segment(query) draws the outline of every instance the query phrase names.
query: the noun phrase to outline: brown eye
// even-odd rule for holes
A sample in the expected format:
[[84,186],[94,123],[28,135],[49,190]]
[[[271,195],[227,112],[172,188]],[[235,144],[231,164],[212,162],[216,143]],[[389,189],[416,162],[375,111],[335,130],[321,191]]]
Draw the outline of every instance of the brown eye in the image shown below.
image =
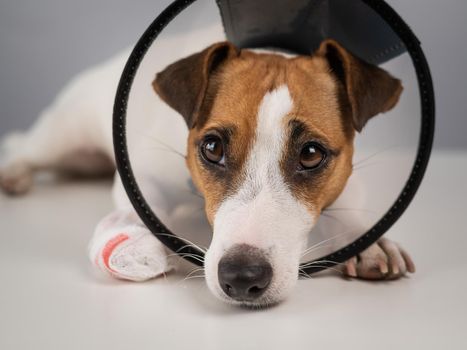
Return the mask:
[[316,143],[312,142],[305,145],[302,149],[300,155],[300,164],[304,170],[309,170],[314,169],[320,166],[326,157],[326,154],[322,147]]
[[201,146],[201,152],[204,158],[208,161],[215,164],[224,165],[224,151],[222,142],[220,138],[216,136],[208,136],[203,142]]

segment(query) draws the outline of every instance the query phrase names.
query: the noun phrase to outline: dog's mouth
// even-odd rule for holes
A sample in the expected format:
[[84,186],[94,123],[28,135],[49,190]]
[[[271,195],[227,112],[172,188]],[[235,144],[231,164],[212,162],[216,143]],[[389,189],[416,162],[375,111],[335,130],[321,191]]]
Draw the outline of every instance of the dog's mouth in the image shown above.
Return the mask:
[[269,308],[273,307],[277,305],[282,301],[280,300],[275,300],[262,297],[252,301],[241,301],[226,297],[221,298],[221,300],[228,304],[234,305],[234,306],[250,310],[260,310]]
[[228,294],[221,288],[214,291],[215,295],[223,302],[236,306],[254,310],[267,308],[275,306],[285,300],[290,293],[291,289],[295,286],[295,283],[298,279],[298,271],[296,276],[292,276],[291,281],[289,282],[280,281],[279,278],[273,278],[269,285],[263,288],[253,287],[249,294],[250,295],[240,294],[234,294],[230,293]]
[[270,291],[266,288],[265,292],[260,295],[254,297],[232,296],[227,295],[224,291],[219,291],[215,293],[218,298],[222,301],[228,304],[239,307],[253,310],[269,308],[274,306],[280,303],[283,299],[273,295]]

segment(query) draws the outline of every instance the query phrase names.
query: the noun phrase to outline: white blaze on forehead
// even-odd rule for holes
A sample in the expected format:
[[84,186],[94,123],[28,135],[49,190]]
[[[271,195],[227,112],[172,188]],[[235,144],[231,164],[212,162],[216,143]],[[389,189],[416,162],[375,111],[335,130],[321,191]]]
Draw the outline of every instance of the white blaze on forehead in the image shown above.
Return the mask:
[[261,248],[288,245],[284,240],[295,240],[311,228],[314,221],[307,209],[294,197],[285,183],[281,172],[280,163],[286,148],[286,117],[292,111],[293,103],[287,86],[283,85],[265,95],[258,109],[257,124],[255,139],[246,163],[244,181],[236,194],[227,198],[221,205],[214,218],[214,241],[220,241],[224,250],[234,244],[243,243],[250,244]]
[[284,132],[282,125],[282,121],[287,114],[291,112],[293,106],[293,102],[288,89],[287,86],[283,85],[277,89],[267,93],[264,97],[259,107],[258,114],[258,123],[256,132],[257,138],[265,137],[265,135],[274,133],[279,134],[283,134]]
[[280,170],[280,162],[285,146],[285,126],[284,119],[292,111],[293,103],[288,88],[284,85],[275,90],[267,93],[264,97],[259,107],[258,111],[256,133],[254,143],[250,154],[246,164],[246,174],[245,181],[238,194],[239,199],[246,201],[251,199],[263,191],[275,191],[282,194],[286,190]]

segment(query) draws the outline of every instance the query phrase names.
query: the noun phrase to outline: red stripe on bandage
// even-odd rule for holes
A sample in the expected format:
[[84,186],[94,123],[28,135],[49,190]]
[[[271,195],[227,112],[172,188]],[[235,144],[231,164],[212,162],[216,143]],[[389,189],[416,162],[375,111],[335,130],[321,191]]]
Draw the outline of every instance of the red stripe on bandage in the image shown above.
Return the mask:
[[110,267],[109,263],[110,257],[114,249],[121,243],[129,239],[129,236],[125,234],[121,233],[109,240],[105,246],[102,251],[102,256],[104,264],[109,271],[116,272]]

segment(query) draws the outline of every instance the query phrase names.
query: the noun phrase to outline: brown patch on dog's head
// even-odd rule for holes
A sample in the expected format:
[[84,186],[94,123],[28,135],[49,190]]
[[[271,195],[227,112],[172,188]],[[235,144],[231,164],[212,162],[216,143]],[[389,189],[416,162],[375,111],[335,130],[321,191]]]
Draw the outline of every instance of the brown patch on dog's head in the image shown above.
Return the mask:
[[205,117],[208,113],[210,102],[206,98],[206,94],[211,76],[219,69],[225,61],[237,55],[238,51],[233,45],[228,42],[222,42],[213,45],[198,53],[189,56],[170,65],[163,71],[157,74],[153,83],[153,87],[159,96],[170,106],[183,116],[189,128],[193,128],[196,124],[199,118]]
[[350,53],[334,40],[326,40],[320,46],[317,52],[318,56],[324,57],[327,61],[333,75],[337,79],[344,89],[353,123],[355,129],[360,132],[369,119],[377,114],[385,112],[393,108],[398,101],[402,90],[402,86],[400,80],[394,78],[384,70],[374,65],[368,63]]
[[[245,179],[244,167],[255,140],[258,108],[267,93],[283,85],[287,86],[293,101],[293,109],[285,119],[284,128],[288,137],[287,146],[282,155],[281,168],[285,180],[296,197],[315,212],[332,203],[342,191],[352,171],[353,141],[355,130],[360,131],[372,116],[390,109],[396,104],[402,89],[400,82],[378,67],[368,64],[350,53],[334,41],[326,40],[314,55],[289,58],[272,54],[260,54],[238,49],[226,42],[213,45],[202,51],[174,63],[158,74],[153,84],[154,88],[161,98],[184,117],[190,130],[188,143],[187,162],[194,182],[205,198],[207,216],[211,224],[219,204],[229,195],[234,193]],[[325,148],[328,156],[326,166],[316,173],[297,172],[296,166],[301,147],[311,140],[318,142]],[[206,162],[200,155],[200,147],[205,138],[213,135],[221,141],[225,152],[225,165],[221,167]]]

